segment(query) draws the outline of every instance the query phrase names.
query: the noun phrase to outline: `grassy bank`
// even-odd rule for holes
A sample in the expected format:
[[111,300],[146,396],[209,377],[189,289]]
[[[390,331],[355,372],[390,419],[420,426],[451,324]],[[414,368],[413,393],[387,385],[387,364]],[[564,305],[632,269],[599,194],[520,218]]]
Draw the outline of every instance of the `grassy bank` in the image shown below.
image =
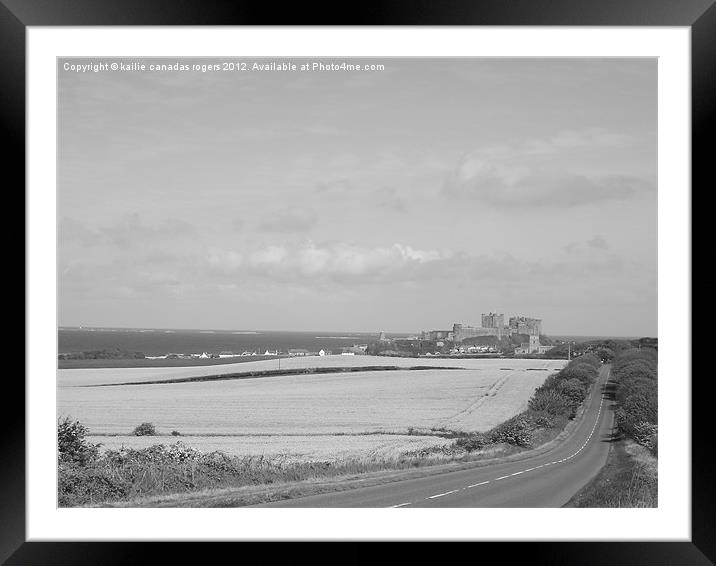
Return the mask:
[[653,508],[658,506],[657,467],[657,460],[649,450],[630,440],[619,440],[612,443],[607,463],[596,477],[567,503],[565,507],[603,508],[631,508],[648,507]]

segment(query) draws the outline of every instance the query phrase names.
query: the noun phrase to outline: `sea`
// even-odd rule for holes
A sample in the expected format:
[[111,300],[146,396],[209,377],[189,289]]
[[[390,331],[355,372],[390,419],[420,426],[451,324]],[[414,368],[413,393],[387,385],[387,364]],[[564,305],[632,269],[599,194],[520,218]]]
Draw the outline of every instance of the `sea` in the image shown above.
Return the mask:
[[[327,331],[297,332],[283,331],[221,330],[150,329],[62,327],[58,329],[58,350],[59,354],[110,349],[114,349],[130,352],[141,352],[148,356],[161,356],[167,354],[192,354],[230,352],[236,353],[251,352],[262,354],[267,350],[285,352],[289,349],[305,349],[315,353],[321,350],[332,351],[356,345],[363,345],[378,339],[380,333]],[[406,338],[406,334],[385,333],[387,338]]]

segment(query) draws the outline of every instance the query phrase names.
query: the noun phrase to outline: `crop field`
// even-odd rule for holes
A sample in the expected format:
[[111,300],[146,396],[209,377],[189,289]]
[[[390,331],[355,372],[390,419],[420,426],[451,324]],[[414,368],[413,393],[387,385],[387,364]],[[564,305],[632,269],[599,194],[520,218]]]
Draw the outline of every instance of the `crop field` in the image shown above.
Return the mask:
[[[277,376],[252,379],[87,387],[77,387],[74,383],[142,381],[134,369],[107,369],[101,377],[91,376],[60,378],[58,390],[58,415],[80,420],[107,448],[122,445],[136,447],[179,440],[202,450],[222,450],[237,454],[287,455],[291,457],[324,458],[346,455],[390,455],[443,443],[444,439],[430,435],[431,428],[461,431],[485,431],[523,410],[534,389],[565,363],[558,360],[508,360],[490,359],[436,360],[336,356],[329,358],[298,358],[282,360],[282,365],[335,367],[342,364],[415,366],[419,364],[439,366],[428,370],[405,370]],[[139,437],[129,436],[134,427],[143,422],[152,422],[161,436],[177,430],[182,436]],[[176,378],[175,368],[143,368],[145,379],[157,379],[157,374]],[[96,374],[103,370],[59,370],[72,373],[88,371]],[[208,368],[182,368],[186,372],[204,371]],[[205,375],[214,375],[218,367],[212,366]],[[440,365],[462,368],[457,370],[439,369]],[[254,363],[260,369],[273,361]],[[241,363],[242,371],[250,363]]]
[[298,461],[336,461],[349,459],[386,460],[399,457],[405,452],[449,444],[450,440],[441,437],[372,434],[368,435],[254,436],[196,436],[182,437],[88,436],[88,440],[93,443],[101,443],[101,449],[118,449],[122,447],[143,448],[158,444],[172,444],[178,441],[193,448],[206,452],[218,450],[231,455],[242,456],[263,456],[267,458],[289,462]]
[[502,368],[513,368],[517,370],[526,368],[545,369],[556,371],[567,362],[563,360],[506,359],[487,358],[481,359],[459,358],[449,359],[427,358],[405,358],[361,355],[351,356],[332,355],[334,356],[314,356],[261,360],[201,366],[173,367],[58,369],[57,374],[57,383],[59,387],[66,386],[121,383],[139,381],[152,381],[191,377],[271,370],[285,369],[339,367],[388,366],[410,367],[415,366],[456,367],[472,369],[485,372],[496,371]]

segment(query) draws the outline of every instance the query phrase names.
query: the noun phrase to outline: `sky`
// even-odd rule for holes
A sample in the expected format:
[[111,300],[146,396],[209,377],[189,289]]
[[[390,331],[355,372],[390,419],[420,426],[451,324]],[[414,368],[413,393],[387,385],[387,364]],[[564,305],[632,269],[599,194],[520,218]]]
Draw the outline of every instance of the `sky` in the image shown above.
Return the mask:
[[194,59],[130,60],[139,63],[187,64],[187,71],[79,72],[64,70],[64,64],[88,60],[58,60],[58,317],[60,326],[413,332],[450,328],[454,322],[479,326],[481,312],[541,317],[546,335],[657,336],[657,59],[350,59],[349,63],[381,63],[384,71],[301,71],[298,57],[296,71],[192,71],[190,65],[220,62]]

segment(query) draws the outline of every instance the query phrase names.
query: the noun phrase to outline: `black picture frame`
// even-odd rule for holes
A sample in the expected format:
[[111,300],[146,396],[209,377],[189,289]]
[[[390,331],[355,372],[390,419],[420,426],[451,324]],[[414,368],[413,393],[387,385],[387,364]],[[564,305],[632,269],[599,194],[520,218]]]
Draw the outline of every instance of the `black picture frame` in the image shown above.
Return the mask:
[[[598,2],[587,0],[491,0],[487,1],[451,0],[439,2],[424,0],[363,1],[349,6],[295,3],[278,6],[268,2],[183,0],[174,2],[159,0],[0,0],[0,67],[2,103],[0,113],[6,147],[4,172],[13,174],[14,182],[6,184],[6,196],[21,194],[13,189],[25,184],[25,87],[26,27],[31,26],[263,25],[364,25],[559,26],[683,26],[691,28],[692,72],[692,187],[699,183],[704,193],[713,154],[708,143],[713,131],[716,87],[716,6],[713,0],[605,0]],[[716,475],[710,456],[709,390],[708,377],[702,381],[692,380],[692,542],[481,543],[479,560],[498,560],[504,564],[526,557],[532,562],[555,564],[712,564],[716,562],[716,532],[714,514]],[[149,550],[158,548],[156,543],[25,542],[25,420],[25,387],[15,375],[6,375],[5,393],[10,401],[5,406],[0,472],[0,561],[9,565],[34,564],[117,564],[152,560]],[[384,543],[343,543],[339,550],[323,545],[318,551],[310,545],[287,542],[279,552],[293,561],[314,556],[339,557],[341,562],[363,563],[383,553]],[[206,562],[223,549],[203,544],[199,546],[184,544],[161,545],[162,562],[170,562],[177,558]],[[423,544],[400,550],[402,563],[427,557]],[[671,379],[690,380],[692,376],[667,376]]]

